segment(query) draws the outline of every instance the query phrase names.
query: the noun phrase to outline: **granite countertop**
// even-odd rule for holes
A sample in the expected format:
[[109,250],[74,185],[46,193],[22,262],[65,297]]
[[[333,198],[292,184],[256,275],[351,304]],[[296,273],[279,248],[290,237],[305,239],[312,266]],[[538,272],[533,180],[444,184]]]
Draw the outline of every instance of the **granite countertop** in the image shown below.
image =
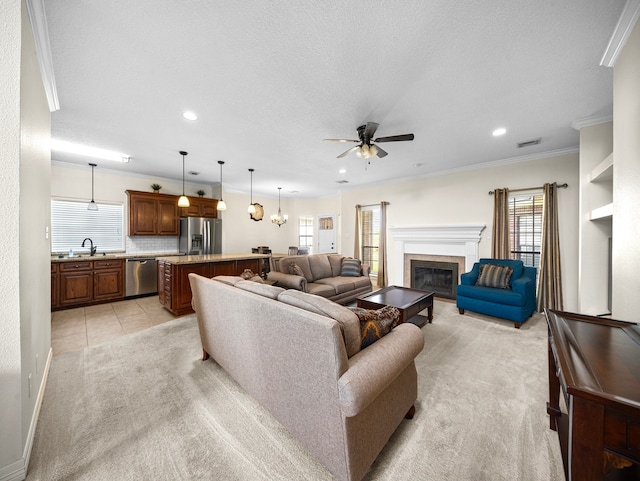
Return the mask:
[[267,259],[271,256],[267,254],[239,253],[241,254],[219,254],[201,255],[179,256],[161,256],[157,258],[157,260],[176,265],[218,262],[237,260],[258,259]]
[[85,253],[71,257],[66,254],[61,256],[57,255],[51,255],[51,262],[60,262],[83,261],[115,259],[121,259],[145,257],[151,257],[156,258],[163,256],[184,257],[184,254],[176,253],[127,253],[123,252],[119,253],[107,253],[105,254],[97,252],[93,257]]

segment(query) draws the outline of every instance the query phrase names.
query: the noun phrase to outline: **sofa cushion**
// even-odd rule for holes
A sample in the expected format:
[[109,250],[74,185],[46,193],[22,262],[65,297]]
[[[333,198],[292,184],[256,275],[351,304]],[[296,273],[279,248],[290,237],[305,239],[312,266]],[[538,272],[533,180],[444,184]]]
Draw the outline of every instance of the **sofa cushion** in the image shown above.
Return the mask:
[[313,282],[313,277],[309,266],[308,257],[310,256],[294,256],[282,258],[279,262],[279,268],[280,272],[286,273],[290,273],[290,265],[294,263],[301,269],[305,277],[308,282]]
[[233,286],[244,279],[241,278],[243,277],[237,276],[219,275],[212,278],[214,280]]
[[475,285],[479,286],[503,289],[510,289],[510,282],[513,272],[512,266],[503,266],[492,264],[482,264],[480,266],[479,275]]
[[371,280],[369,276],[361,276],[356,278],[350,277],[349,279],[353,282],[356,289],[366,287],[371,287],[372,285]]
[[348,358],[360,351],[361,337],[358,317],[352,311],[345,307],[326,299],[298,291],[294,290],[286,290],[278,295],[278,301],[336,320],[340,325],[345,344],[347,354]]
[[340,276],[342,267],[342,260],[344,256],[337,254],[328,254],[327,257],[331,265],[332,277]]
[[347,277],[361,277],[361,262],[359,259],[345,258],[342,261],[342,267],[340,276]]
[[319,283],[307,283],[307,288],[306,292],[310,294],[327,298],[335,296],[337,294],[335,288],[330,285]]
[[528,297],[511,289],[499,289],[479,286],[461,285],[457,285],[457,296],[465,297],[482,301],[515,306],[524,306]]
[[365,348],[381,338],[392,330],[397,324],[400,318],[400,313],[397,308],[390,306],[385,306],[376,310],[372,310],[355,307],[348,308],[358,316],[360,326],[361,340],[361,349]]
[[342,293],[354,290],[356,288],[352,277],[328,277],[330,278],[319,279],[315,281],[315,283],[328,285],[333,287],[336,294],[342,294]]
[[277,299],[278,295],[285,290],[285,289],[260,282],[256,282],[251,279],[247,280],[242,280],[236,283],[235,287],[266,297],[273,299]]
[[323,254],[317,254],[315,255],[308,256],[308,260],[311,272],[313,276],[313,282],[318,281],[316,280],[332,277],[332,271],[330,263],[327,255]]

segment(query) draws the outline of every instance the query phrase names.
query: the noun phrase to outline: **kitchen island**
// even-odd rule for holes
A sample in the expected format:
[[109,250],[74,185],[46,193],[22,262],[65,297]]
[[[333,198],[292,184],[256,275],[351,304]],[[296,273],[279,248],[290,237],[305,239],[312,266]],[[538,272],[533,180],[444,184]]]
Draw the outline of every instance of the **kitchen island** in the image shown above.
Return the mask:
[[178,316],[194,312],[191,305],[192,294],[188,274],[193,273],[207,277],[213,277],[219,275],[240,275],[246,268],[257,274],[263,272],[264,263],[268,261],[270,254],[211,254],[209,255],[181,256],[174,256],[158,257],[158,284],[159,302],[168,310]]

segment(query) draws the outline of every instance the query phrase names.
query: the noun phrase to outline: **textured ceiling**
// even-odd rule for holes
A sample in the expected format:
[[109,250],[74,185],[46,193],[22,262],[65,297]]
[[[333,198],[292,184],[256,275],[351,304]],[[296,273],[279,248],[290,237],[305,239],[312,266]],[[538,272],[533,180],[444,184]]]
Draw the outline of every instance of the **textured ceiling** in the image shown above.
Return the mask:
[[[624,0],[541,1],[519,0],[480,2],[476,0],[311,2],[168,0],[46,0],[46,10],[60,110],[52,114],[52,138],[123,152],[133,157],[128,165],[99,161],[100,167],[180,180],[183,165],[178,150],[187,150],[186,169],[202,172],[194,181],[212,183],[219,181],[218,160],[224,160],[224,189],[249,192],[249,168],[254,168],[253,192],[274,196],[281,185],[283,197],[316,197],[334,194],[345,186],[335,183],[342,178],[355,186],[467,168],[479,164],[578,148],[579,135],[570,122],[587,117],[612,113],[612,70],[598,65],[624,5]],[[369,120],[381,124],[375,136],[415,133],[415,141],[380,144],[390,154],[369,164],[352,154],[340,160],[335,157],[352,145],[321,141],[325,138],[357,138],[356,128]],[[88,159],[55,152],[53,160],[86,164]],[[541,137],[541,144],[518,150],[517,142]],[[180,117],[183,110],[195,111],[200,118],[193,123]],[[490,133],[499,126],[509,129],[506,135],[494,138]]]

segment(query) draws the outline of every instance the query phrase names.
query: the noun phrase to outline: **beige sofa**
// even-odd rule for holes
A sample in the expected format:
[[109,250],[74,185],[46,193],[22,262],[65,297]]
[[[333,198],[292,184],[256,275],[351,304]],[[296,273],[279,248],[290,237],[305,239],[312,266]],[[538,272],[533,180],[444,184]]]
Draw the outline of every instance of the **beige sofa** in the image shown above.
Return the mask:
[[423,335],[417,326],[407,323],[398,326],[380,340],[361,350],[359,321],[353,312],[345,307],[314,295],[228,276],[220,276],[210,279],[189,273],[193,296],[192,303],[196,312],[205,359],[210,356],[246,391],[255,398],[267,409],[340,481],[354,481],[362,478],[405,416],[413,414],[413,405],[417,397],[417,376],[414,359],[423,348]]
[[[281,258],[272,264],[272,269],[268,274],[268,279],[275,282],[277,286],[293,289],[317,295],[341,304],[346,304],[358,296],[372,291],[372,285],[369,275],[370,267],[363,264],[359,277],[341,277],[342,260],[346,257],[338,254],[313,254],[305,256],[290,256]],[[299,266],[304,276],[291,274],[291,266],[294,262]]]

